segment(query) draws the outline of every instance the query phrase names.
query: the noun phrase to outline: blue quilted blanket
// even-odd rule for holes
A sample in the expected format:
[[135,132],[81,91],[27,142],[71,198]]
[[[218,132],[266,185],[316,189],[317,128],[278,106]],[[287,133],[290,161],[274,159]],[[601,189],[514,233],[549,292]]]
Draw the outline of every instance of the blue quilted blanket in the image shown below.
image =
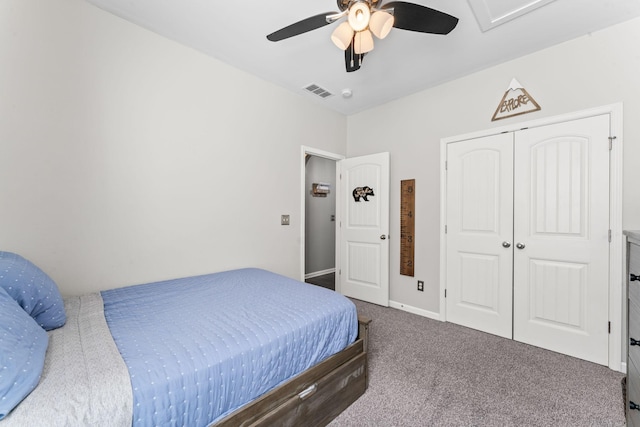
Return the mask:
[[232,271],[103,291],[105,317],[117,346],[129,370],[134,396],[133,426],[206,426],[261,395],[286,380],[345,348],[356,339],[357,331],[357,315],[354,303],[337,293],[259,269],[243,269]]

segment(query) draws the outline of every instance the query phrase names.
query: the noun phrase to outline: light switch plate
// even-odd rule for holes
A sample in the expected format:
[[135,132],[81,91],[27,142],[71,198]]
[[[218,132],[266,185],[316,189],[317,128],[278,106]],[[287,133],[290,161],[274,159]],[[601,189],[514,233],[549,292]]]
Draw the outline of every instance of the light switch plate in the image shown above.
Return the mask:
[[289,225],[290,223],[290,215],[281,215],[281,225]]

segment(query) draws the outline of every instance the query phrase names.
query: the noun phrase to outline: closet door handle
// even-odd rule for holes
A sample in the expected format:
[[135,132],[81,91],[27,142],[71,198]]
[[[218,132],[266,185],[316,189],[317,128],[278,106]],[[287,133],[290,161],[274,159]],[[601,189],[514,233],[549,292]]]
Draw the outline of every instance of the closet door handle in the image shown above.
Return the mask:
[[516,245],[516,249],[517,248],[521,250],[525,248],[525,245],[522,243],[517,243]]
[[505,248],[509,248],[511,245],[511,243],[507,241],[504,241],[502,244],[503,247]]

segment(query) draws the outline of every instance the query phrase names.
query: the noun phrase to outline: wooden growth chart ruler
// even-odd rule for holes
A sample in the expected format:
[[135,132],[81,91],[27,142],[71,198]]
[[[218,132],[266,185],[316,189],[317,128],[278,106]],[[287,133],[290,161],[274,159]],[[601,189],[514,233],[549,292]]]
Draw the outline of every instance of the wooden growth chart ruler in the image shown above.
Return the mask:
[[401,180],[400,228],[400,274],[414,277],[414,260],[415,212],[415,179]]

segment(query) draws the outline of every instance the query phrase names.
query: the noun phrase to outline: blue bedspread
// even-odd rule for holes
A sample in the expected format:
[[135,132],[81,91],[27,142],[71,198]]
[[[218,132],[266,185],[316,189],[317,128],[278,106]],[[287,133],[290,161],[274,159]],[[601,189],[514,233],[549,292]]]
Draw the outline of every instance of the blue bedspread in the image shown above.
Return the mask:
[[129,370],[134,396],[133,426],[205,426],[261,395],[282,382],[341,350],[354,341],[357,335],[357,313],[353,303],[337,293],[259,269],[243,269],[232,271],[103,291],[105,317],[117,346]]

